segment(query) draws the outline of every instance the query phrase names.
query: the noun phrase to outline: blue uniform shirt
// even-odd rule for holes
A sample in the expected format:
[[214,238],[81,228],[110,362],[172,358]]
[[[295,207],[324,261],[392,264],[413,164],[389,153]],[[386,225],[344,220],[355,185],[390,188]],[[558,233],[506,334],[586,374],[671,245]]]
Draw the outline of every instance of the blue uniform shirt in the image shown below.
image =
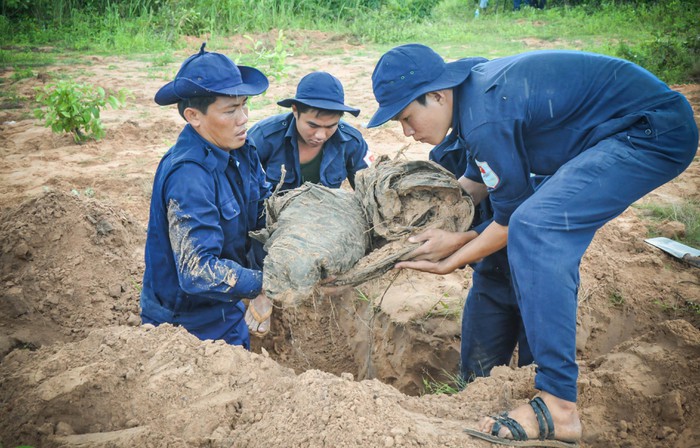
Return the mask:
[[145,254],[145,269],[141,299],[142,314],[155,322],[179,323],[187,327],[220,320],[242,298],[253,298],[262,290],[262,271],[251,268],[247,256],[250,246],[248,231],[264,227],[263,200],[269,195],[270,187],[266,181],[256,153],[248,142],[241,148],[227,152],[206,141],[188,123],[181,133],[176,143],[163,157],[155,174]]
[[455,102],[458,108],[453,125],[469,149],[475,163],[468,166],[467,177],[487,185],[494,210],[494,221],[506,226],[514,210],[535,192],[529,174],[552,175],[565,163],[595,144],[624,130],[656,110],[654,127],[660,134],[680,125],[672,120],[663,121],[663,111],[679,108],[684,99],[644,69],[624,60],[590,53],[571,51],[535,51],[485,62],[474,67],[466,80],[455,89]]
[[[286,173],[282,190],[294,189],[303,183],[298,153],[296,119],[292,113],[269,117],[255,124],[249,131],[249,136],[256,146],[262,164],[265,169],[268,181],[275,186],[279,183],[281,176],[281,165],[285,166]],[[368,150],[367,144],[359,131],[341,119],[337,130],[330,139],[324,142],[320,172],[321,184],[331,188],[339,188],[346,177],[354,189],[354,179],[356,172],[369,166],[365,160]]]

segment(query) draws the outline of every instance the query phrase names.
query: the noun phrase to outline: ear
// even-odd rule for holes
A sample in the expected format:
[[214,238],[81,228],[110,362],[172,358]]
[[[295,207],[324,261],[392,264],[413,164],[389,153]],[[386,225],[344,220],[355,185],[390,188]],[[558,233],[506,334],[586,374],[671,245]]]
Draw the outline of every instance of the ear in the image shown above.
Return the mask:
[[447,99],[447,95],[446,90],[438,90],[440,91],[436,91],[430,92],[428,93],[428,97],[432,99],[434,101],[441,105],[445,104],[445,103]]
[[292,103],[291,108],[294,116],[298,118],[299,115],[297,109],[296,104]]
[[200,119],[201,113],[199,110],[189,107],[184,110],[184,117],[186,121],[196,128],[200,125]]

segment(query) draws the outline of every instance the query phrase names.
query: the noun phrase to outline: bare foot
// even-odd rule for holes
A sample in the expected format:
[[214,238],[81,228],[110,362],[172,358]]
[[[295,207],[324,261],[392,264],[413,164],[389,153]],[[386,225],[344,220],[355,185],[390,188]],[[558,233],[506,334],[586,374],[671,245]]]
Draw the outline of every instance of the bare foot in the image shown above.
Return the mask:
[[[576,442],[580,440],[582,436],[582,428],[580,419],[577,410],[576,403],[568,401],[558,398],[551,394],[546,392],[540,392],[538,395],[545,403],[551,414],[555,430],[554,439],[567,442]],[[539,435],[539,427],[537,419],[532,407],[528,404],[524,404],[508,412],[508,416],[518,422],[526,432],[529,439],[537,439]],[[486,417],[480,422],[479,430],[484,433],[490,434],[495,421],[491,417]],[[507,428],[502,427],[499,432],[498,436],[504,438],[512,439],[513,437]]]

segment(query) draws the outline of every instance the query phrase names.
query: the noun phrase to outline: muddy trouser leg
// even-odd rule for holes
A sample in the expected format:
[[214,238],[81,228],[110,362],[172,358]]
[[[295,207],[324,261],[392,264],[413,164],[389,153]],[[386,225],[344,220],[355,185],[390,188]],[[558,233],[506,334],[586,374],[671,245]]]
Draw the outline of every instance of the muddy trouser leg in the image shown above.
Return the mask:
[[[461,358],[461,376],[466,381],[472,381],[475,377],[488,376],[492,367],[509,364],[516,342],[520,342],[521,354],[525,355],[524,359],[519,358],[519,362],[531,362],[532,358],[529,354],[529,350],[523,351],[524,331],[516,299],[510,278],[504,275],[488,276],[475,271],[473,275],[473,283],[464,306],[462,321]],[[524,347],[528,347],[525,340]]]
[[[569,401],[576,402],[578,369],[575,357],[577,294],[579,283],[579,264],[597,229],[621,213],[636,200],[677,176],[689,165],[697,149],[698,134],[694,122],[684,121],[685,125],[660,135],[656,134],[646,119],[629,130],[604,140],[568,162],[514,212],[509,222],[508,253],[514,285],[527,335],[537,368],[535,387]],[[646,133],[654,137],[645,139],[635,137]]]

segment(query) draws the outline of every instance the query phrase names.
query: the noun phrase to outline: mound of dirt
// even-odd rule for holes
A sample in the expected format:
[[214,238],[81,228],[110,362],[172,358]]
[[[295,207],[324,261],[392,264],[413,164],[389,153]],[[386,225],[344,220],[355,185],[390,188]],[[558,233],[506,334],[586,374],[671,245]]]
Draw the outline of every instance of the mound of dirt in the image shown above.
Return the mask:
[[3,319],[3,332],[0,336],[0,356],[17,347],[36,347],[58,341],[83,338],[88,330],[116,324],[139,325],[138,286],[142,275],[141,248],[145,240],[144,227],[117,208],[83,196],[53,191],[49,191],[4,212],[0,218],[0,268],[4,289],[0,303],[0,310],[7,319]]
[[[497,367],[490,378],[479,379],[462,392],[452,396],[409,397],[376,380],[355,381],[349,372],[338,376],[312,369],[298,375],[268,358],[221,342],[201,341],[180,328],[164,325],[157,327],[114,327],[94,330],[84,339],[64,344],[54,344],[35,351],[16,350],[6,357],[0,369],[1,396],[0,429],[4,441],[20,441],[46,447],[98,447],[133,446],[206,447],[330,446],[482,447],[461,431],[464,427],[473,426],[480,415],[507,409],[528,399],[534,392],[531,388],[534,368]],[[580,379],[587,442],[594,446],[622,447],[635,446],[696,446],[698,439],[697,419],[700,406],[700,332],[684,321],[668,321],[655,330],[630,341],[592,363]]]

